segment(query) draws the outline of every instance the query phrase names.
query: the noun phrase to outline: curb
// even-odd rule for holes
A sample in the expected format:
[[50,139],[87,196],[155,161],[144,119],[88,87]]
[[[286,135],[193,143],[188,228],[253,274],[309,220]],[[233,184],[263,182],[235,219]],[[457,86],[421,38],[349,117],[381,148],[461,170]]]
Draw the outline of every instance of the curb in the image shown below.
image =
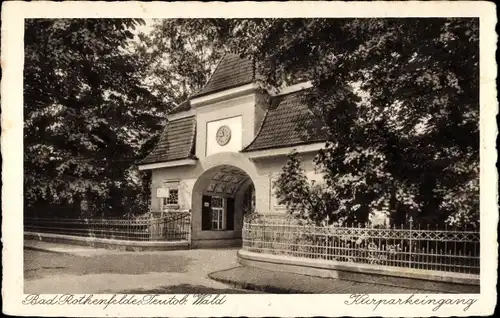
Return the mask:
[[71,256],[75,256],[73,253],[69,252],[54,250],[45,248],[29,246],[23,246],[23,249],[30,250],[52,253],[57,254],[62,254]]
[[[337,292],[306,290],[300,288],[300,286],[293,286],[280,287],[269,285],[264,281],[257,283],[249,282],[244,279],[244,275],[240,278],[231,274],[229,279],[225,277],[224,273],[236,269],[240,268],[239,266],[231,268],[213,272],[206,275],[212,280],[226,284],[236,288],[266,293],[279,294],[313,294],[317,293],[326,294],[337,294]],[[344,281],[354,283],[369,284],[367,285],[378,286],[382,289],[389,287],[394,287],[408,289],[408,287],[395,285],[394,284],[367,282],[362,280],[338,278],[332,280]],[[422,288],[421,286],[417,286],[410,289],[416,289],[423,293],[452,294],[468,293],[470,292],[458,291],[450,291],[437,288],[433,289],[429,288]],[[330,278],[325,278],[301,274],[296,275],[314,277],[312,278],[332,279]],[[266,269],[259,269],[263,271],[271,271]]]
[[381,271],[378,272],[342,264],[334,264],[324,261],[314,261],[292,257],[286,257],[267,254],[256,253],[239,250],[237,254],[238,256],[238,263],[245,266],[258,268],[264,270],[273,271],[276,266],[279,266],[281,272],[291,273],[308,276],[370,284],[410,289],[417,289],[435,293],[456,293],[460,294],[467,293],[479,293],[479,285],[467,283],[450,281],[445,278],[436,281],[432,280],[415,277],[411,277],[411,273],[404,276],[398,276],[393,273],[386,274]]
[[213,275],[225,271],[233,269],[232,268],[220,271],[217,271],[207,274],[208,278],[218,282],[224,283],[236,288],[261,292],[265,293],[278,294],[310,294],[309,292],[305,292],[301,290],[291,289],[287,289],[274,286],[266,285],[260,285],[242,281],[237,281],[228,279],[224,279]]

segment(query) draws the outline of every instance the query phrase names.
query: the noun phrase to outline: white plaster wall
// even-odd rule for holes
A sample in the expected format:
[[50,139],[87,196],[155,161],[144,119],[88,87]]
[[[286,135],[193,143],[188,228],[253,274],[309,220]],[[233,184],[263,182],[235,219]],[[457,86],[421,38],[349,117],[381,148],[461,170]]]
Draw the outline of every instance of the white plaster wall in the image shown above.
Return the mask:
[[268,109],[270,101],[270,95],[264,92],[259,92],[255,94],[255,115],[254,129],[256,134],[260,128],[266,113],[267,108]]
[[[273,181],[277,178],[287,160],[287,156],[280,156],[253,161],[258,175],[252,175],[252,179],[256,192],[256,210],[260,213],[282,213],[286,211],[278,203],[272,185]],[[192,193],[194,185],[198,178],[206,169],[200,161],[200,164],[193,166],[186,166],[157,169],[152,171],[151,207],[152,211],[160,211],[160,199],[156,197],[156,188],[162,185],[163,180],[179,180],[179,207],[182,209],[192,209]],[[320,173],[315,172],[312,160],[314,157],[315,153],[310,153],[306,154],[301,154],[302,160],[302,166],[309,180],[323,181]],[[219,164],[231,164],[231,161],[225,162]]]
[[[248,95],[217,103],[203,106],[196,108],[197,127],[196,146],[196,156],[201,159],[218,152],[225,152],[238,151],[253,140],[255,132],[255,94]],[[216,127],[224,120],[229,120],[237,117],[241,118],[238,120],[234,119],[234,125],[238,121],[240,122],[239,127],[231,128],[232,134],[231,139],[235,138],[239,142],[230,147],[217,148],[214,144],[218,145],[215,138]],[[211,132],[207,132],[210,125]],[[215,128],[215,132],[211,131]]]
[[156,189],[162,186],[162,182],[165,180],[179,180],[179,208],[185,210],[191,209],[192,200],[191,200],[192,190],[198,176],[201,172],[201,168],[198,166],[183,166],[181,167],[172,167],[152,170],[152,180],[151,187],[152,185],[151,198],[151,210],[154,212],[160,211],[160,198],[156,198]]
[[[221,152],[236,152],[242,150],[242,116],[233,117],[207,122],[206,127],[206,156]],[[229,142],[225,145],[221,146],[217,141],[216,135],[220,127],[225,126],[229,127],[231,134]]]
[[[261,197],[257,197],[257,205],[259,213],[285,213],[286,211],[284,206],[278,204],[278,201],[275,195],[275,190],[273,187],[273,182],[277,179],[288,159],[288,156],[275,156],[277,157],[266,158],[255,160],[255,163],[260,179],[257,185],[261,189],[260,193],[265,193],[265,196]],[[311,153],[301,154],[302,167],[309,180],[314,180],[319,183],[322,179],[322,175],[314,171],[313,159],[316,154],[315,152]]]

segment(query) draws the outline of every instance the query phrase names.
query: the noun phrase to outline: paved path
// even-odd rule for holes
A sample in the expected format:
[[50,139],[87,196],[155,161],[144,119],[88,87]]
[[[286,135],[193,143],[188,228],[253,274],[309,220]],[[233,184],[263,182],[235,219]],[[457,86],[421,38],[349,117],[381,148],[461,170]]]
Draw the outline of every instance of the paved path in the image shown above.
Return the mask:
[[[356,282],[347,280],[322,278],[239,266],[236,259],[237,249],[205,249],[153,252],[128,252],[86,247],[39,242],[35,241],[26,241],[25,246],[24,261],[25,293],[158,293],[187,293],[191,294],[212,293],[252,293],[248,289],[258,292],[279,293],[379,293],[387,294],[400,293],[430,293],[417,284],[414,288],[406,288],[379,283]],[[436,287],[434,292],[445,292],[478,293],[480,288],[452,291]]]
[[92,256],[109,253],[109,250],[102,248],[96,248],[87,246],[83,246],[67,244],[61,244],[32,240],[24,240],[24,247],[25,249],[42,251],[47,252],[60,253],[69,255],[82,256]]
[[26,241],[24,255],[25,293],[122,293],[126,292],[143,293],[163,292],[168,293],[204,293],[225,293],[238,291],[225,284],[210,279],[206,276],[212,272],[236,267],[236,249],[216,249],[146,252],[127,252],[31,241]]

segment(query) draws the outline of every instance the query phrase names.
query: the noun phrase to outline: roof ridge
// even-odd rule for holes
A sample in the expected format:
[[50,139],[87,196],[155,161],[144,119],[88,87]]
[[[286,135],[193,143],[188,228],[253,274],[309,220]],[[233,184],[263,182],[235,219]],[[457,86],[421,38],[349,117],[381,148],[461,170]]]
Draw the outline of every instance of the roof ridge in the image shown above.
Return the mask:
[[217,69],[220,65],[229,52],[226,51],[216,64],[213,70],[203,86],[195,92],[189,95],[186,100],[182,102],[178,105],[169,111],[167,114],[171,114],[175,109],[179,108],[185,103],[190,102],[191,98],[195,96],[201,92],[208,84],[211,80],[216,72]]
[[226,51],[222,57],[220,59],[214,68],[204,85],[196,92],[190,95],[189,99],[190,98],[193,96],[195,96],[199,93],[206,87],[213,77],[216,72],[216,71],[226,56],[227,56],[228,52]]
[[247,84],[255,81],[255,72],[252,58],[244,57],[237,53],[231,52],[226,50],[224,54],[215,67],[214,70],[203,87],[195,93],[190,96],[190,98],[197,98],[205,95],[209,95],[214,93]]

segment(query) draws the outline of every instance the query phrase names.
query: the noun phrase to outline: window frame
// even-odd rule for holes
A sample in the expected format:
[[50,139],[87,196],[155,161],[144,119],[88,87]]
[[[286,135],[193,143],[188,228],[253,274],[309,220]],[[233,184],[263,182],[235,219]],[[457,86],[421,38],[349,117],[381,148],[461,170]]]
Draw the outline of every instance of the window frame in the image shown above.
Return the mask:
[[[162,212],[166,212],[166,210],[178,210],[180,206],[179,203],[179,199],[180,199],[179,195],[180,193],[179,180],[164,180],[162,183],[163,187],[168,188],[169,190],[169,197],[164,198],[160,198],[160,209]],[[173,192],[176,192],[176,203],[168,203],[171,198]]]
[[[213,231],[222,231],[226,230],[226,225],[227,201],[225,197],[217,196],[211,196],[211,202],[214,198],[221,199],[222,205],[222,207],[214,207],[212,201],[210,207],[211,211],[210,216],[211,216],[210,225],[210,230]],[[214,212],[218,212],[217,215],[217,220],[214,220]],[[214,221],[218,226],[214,227]]]
[[[171,188],[173,189],[169,189],[169,197],[163,198],[163,206],[169,207],[170,206],[178,206],[179,204],[179,189]],[[174,203],[170,203],[167,201],[171,200],[172,193],[176,192],[176,199]]]

